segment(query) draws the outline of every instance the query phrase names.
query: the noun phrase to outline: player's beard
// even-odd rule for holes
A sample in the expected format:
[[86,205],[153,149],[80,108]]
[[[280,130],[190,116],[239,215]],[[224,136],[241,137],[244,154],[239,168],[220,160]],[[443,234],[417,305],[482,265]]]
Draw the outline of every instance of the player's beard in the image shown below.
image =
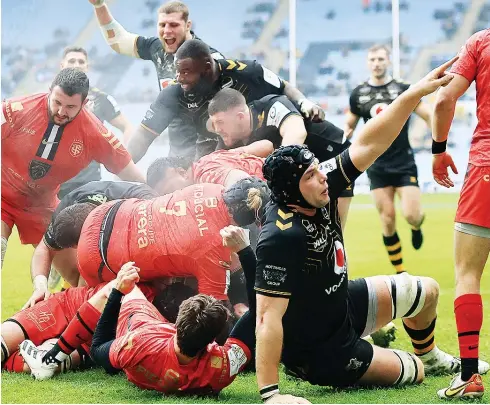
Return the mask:
[[201,77],[195,86],[188,92],[201,95],[206,95],[210,94],[213,88],[213,83],[206,78],[202,76]]
[[[83,107],[81,107],[79,112],[74,116],[73,117],[65,116],[62,117],[57,114],[53,114],[49,106],[48,105],[48,110],[49,120],[55,124],[60,126],[64,126],[73,121],[78,115]],[[55,120],[55,116],[58,120],[63,120],[63,122],[59,123]]]

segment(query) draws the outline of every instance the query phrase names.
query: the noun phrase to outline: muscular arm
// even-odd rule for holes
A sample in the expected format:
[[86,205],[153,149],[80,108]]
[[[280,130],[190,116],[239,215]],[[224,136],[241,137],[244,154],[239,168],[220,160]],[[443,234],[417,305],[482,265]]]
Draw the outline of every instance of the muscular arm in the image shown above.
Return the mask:
[[453,79],[449,85],[439,90],[436,100],[432,125],[432,136],[435,141],[440,142],[447,140],[452,121],[454,117],[455,108],[458,98],[462,96],[470,86],[470,82],[465,77],[458,74],[455,74]]
[[110,124],[114,126],[123,132],[123,140],[125,145],[128,145],[131,135],[134,131],[134,127],[133,126],[127,118],[127,117],[122,114],[117,115],[114,119],[110,121]]
[[299,102],[306,98],[306,96],[300,91],[295,87],[290,84],[290,83],[286,81],[285,83],[284,92],[283,94],[287,96],[290,100],[299,105]]
[[432,119],[431,112],[429,106],[425,103],[421,101],[417,106],[414,111],[415,115],[416,114],[426,122],[428,128],[431,129],[432,127]]
[[131,181],[136,182],[145,183],[146,181],[145,177],[137,167],[133,161],[131,161],[127,166],[118,173],[116,173],[118,177],[122,180],[127,181]]
[[32,257],[31,264],[31,277],[33,281],[37,275],[45,276],[47,278],[48,278],[52,262],[55,255],[57,251],[49,248],[43,240],[36,247]]
[[230,171],[226,177],[224,184],[224,187],[227,188],[239,181],[239,180],[250,177],[250,175],[244,171],[238,169],[234,169]]
[[259,389],[269,385],[279,383],[279,373],[278,373],[283,343],[283,332],[282,319],[286,311],[290,299],[283,298],[271,297],[263,295],[257,295],[257,315],[256,338],[256,365],[257,381]]
[[100,27],[106,42],[115,52],[129,56],[139,58],[136,48],[136,42],[138,35],[127,31],[124,27],[114,19],[107,5],[105,4],[100,7],[94,9]]
[[142,126],[140,125],[136,130],[132,136],[130,137],[127,149],[132,157],[134,162],[137,163],[146,153],[149,147],[155,139],[155,134],[154,134]]
[[295,114],[290,114],[282,123],[279,129],[281,135],[283,139],[281,144],[284,145],[300,144],[304,144],[307,136],[307,133],[304,122],[303,117]]
[[235,150],[252,155],[265,158],[273,152],[274,148],[272,142],[268,140],[260,140],[245,146],[237,148]]
[[349,110],[347,113],[346,120],[344,128],[344,134],[346,139],[349,140],[352,138],[354,131],[357,126],[360,119],[361,118],[357,115],[356,115]]

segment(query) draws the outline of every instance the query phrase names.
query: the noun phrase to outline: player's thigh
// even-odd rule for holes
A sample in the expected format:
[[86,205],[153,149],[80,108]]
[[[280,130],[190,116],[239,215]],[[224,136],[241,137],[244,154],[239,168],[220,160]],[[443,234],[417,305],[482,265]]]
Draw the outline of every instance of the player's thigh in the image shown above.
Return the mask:
[[410,185],[396,188],[396,192],[400,198],[403,215],[406,217],[420,217],[422,209],[421,208],[421,191],[419,187]]
[[[458,285],[463,286],[470,290],[465,293],[473,292],[479,293],[479,282],[490,252],[490,229],[464,224],[458,224],[461,230],[455,230],[455,264],[456,280]],[[478,236],[465,232],[470,232],[477,233],[478,229],[485,233],[488,237]],[[470,291],[476,289],[478,291]]]
[[22,341],[26,339],[25,335],[20,325],[14,322],[8,321],[2,323],[1,328],[1,336],[7,347],[10,354],[17,350],[19,345]]
[[368,369],[364,374],[359,381],[359,385],[380,385],[384,386],[403,385],[419,383],[424,379],[424,368],[422,362],[415,356],[409,353],[396,350],[385,349],[377,346],[373,346],[374,351],[372,361]]
[[395,213],[394,196],[395,198],[395,188],[391,186],[386,187],[378,188],[371,190],[371,193],[376,207],[378,211],[381,215],[392,216],[394,217]]

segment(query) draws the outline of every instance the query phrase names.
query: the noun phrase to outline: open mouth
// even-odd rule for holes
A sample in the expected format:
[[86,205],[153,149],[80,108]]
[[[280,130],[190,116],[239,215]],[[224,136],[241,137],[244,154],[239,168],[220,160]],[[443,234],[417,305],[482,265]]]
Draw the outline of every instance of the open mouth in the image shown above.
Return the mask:
[[176,43],[176,39],[174,38],[164,38],[165,44],[169,46],[171,46],[175,44]]

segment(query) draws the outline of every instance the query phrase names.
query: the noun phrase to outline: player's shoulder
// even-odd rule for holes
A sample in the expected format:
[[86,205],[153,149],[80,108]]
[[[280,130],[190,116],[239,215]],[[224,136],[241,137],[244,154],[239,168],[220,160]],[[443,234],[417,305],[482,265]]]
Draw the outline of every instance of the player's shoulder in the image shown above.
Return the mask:
[[25,110],[30,110],[46,103],[47,106],[47,101],[48,93],[38,93],[32,95],[17,97],[9,98],[4,100],[5,105],[7,110],[10,110],[11,113],[19,113],[27,111]]
[[245,75],[258,72],[256,68],[262,66],[253,60],[248,60],[226,59],[218,59],[217,62],[220,68],[222,74],[241,75]]
[[393,79],[392,83],[393,83],[405,89],[407,89],[411,84],[407,81],[401,78],[399,79]]
[[366,80],[357,84],[357,86],[352,90],[351,95],[365,95],[371,92],[372,88],[372,87]]
[[467,41],[468,44],[475,44],[483,40],[489,40],[490,38],[490,28],[485,29],[480,31],[478,31],[471,36]]
[[265,220],[262,225],[262,234],[273,241],[278,242],[290,241],[291,244],[297,243],[303,239],[305,234],[299,214],[284,205],[272,202],[266,207]]

